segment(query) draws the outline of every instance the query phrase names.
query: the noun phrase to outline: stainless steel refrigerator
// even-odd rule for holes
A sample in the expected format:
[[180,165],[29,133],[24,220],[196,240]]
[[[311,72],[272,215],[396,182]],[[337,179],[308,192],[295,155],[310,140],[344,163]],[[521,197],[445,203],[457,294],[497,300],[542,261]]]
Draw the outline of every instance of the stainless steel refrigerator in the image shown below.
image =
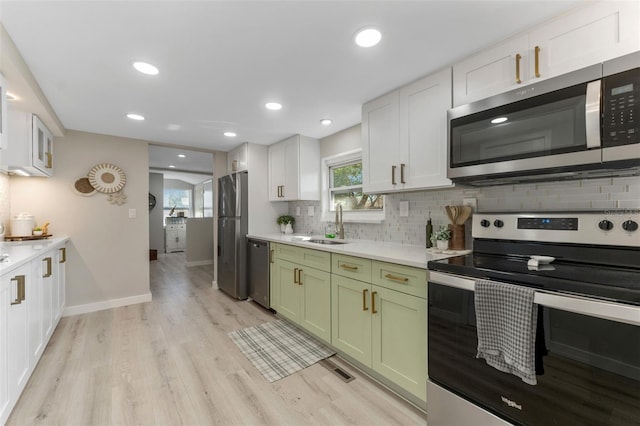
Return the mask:
[[233,297],[242,300],[246,299],[248,295],[247,279],[246,275],[247,247],[246,235],[248,231],[248,218],[247,175],[247,171],[229,174],[218,179],[218,275],[217,280],[219,289]]

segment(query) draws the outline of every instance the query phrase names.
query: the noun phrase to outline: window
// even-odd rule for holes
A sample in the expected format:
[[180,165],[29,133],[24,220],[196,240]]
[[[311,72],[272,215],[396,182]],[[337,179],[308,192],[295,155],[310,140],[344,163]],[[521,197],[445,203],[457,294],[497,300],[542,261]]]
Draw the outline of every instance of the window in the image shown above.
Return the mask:
[[187,189],[164,189],[164,204],[163,208],[165,217],[176,216],[181,212],[183,213],[185,217],[190,217],[190,210],[192,194],[192,191]]
[[365,194],[362,190],[362,165],[361,150],[354,151],[323,159],[324,171],[323,186],[324,190],[323,199],[323,220],[333,220],[337,205],[342,205],[344,222],[378,222],[384,219],[384,196],[380,194]]

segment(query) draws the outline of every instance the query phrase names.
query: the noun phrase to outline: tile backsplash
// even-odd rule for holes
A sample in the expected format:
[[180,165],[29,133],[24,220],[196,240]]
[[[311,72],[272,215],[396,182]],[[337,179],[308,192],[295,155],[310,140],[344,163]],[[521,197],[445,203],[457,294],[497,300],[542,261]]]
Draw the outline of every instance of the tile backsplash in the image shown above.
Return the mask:
[[[537,211],[570,211],[624,209],[640,209],[640,177],[625,177],[509,185],[479,188],[469,187],[458,187],[447,189],[392,194],[385,196],[386,219],[380,223],[373,224],[355,223],[345,223],[345,238],[374,240],[416,245],[426,245],[425,227],[430,211],[434,229],[449,223],[443,206],[463,204],[463,198],[476,198],[478,212],[505,211],[532,212]],[[304,233],[323,234],[326,223],[321,221],[321,203],[317,201],[297,201],[289,203],[289,214],[297,218],[294,227],[295,233]],[[399,217],[399,201],[409,201],[409,217]],[[307,206],[315,206],[315,216],[307,216]],[[300,207],[301,215],[296,217],[296,207]],[[466,241],[468,246],[472,238],[468,234]],[[466,233],[470,234],[469,225]]]

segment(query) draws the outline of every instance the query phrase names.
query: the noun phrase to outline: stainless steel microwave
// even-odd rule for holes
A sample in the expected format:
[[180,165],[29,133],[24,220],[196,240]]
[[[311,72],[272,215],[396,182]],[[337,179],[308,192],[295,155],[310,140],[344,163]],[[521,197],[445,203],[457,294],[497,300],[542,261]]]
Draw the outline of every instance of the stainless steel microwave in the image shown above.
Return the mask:
[[620,58],[526,86],[515,90],[448,110],[448,177],[455,182],[480,186],[510,183],[640,174],[640,51]]

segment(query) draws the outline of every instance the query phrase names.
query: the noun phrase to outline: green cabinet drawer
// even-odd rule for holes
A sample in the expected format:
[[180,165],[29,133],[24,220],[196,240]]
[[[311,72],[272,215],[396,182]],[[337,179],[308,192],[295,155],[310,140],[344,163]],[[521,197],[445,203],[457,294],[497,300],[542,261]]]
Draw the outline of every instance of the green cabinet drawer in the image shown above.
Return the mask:
[[337,275],[370,283],[371,281],[372,260],[339,254],[332,254],[332,273]]
[[427,270],[384,262],[372,261],[372,283],[386,288],[426,299],[427,289]]
[[331,270],[331,253],[322,251],[304,248],[292,245],[284,244],[275,244],[275,255],[278,259],[282,259],[302,265],[322,270],[328,272]]

